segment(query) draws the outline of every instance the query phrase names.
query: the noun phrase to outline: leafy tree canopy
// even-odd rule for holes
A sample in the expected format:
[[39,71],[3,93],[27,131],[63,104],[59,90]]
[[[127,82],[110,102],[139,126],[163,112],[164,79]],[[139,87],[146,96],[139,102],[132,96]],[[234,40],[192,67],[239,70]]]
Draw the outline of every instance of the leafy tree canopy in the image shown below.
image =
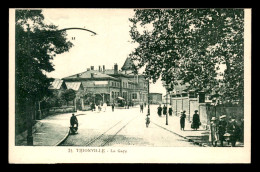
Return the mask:
[[61,98],[62,99],[66,101],[66,102],[74,100],[76,96],[76,92],[74,90],[70,89],[66,90],[62,93]]
[[20,104],[27,101],[34,101],[41,100],[42,98],[50,93],[48,89],[49,85],[52,80],[48,78],[43,71],[50,72],[54,70],[53,65],[50,60],[51,60],[58,54],[68,51],[72,47],[72,43],[67,40],[65,31],[58,31],[56,26],[52,24],[46,24],[44,21],[44,17],[41,10],[16,10],[15,19],[16,24],[15,27],[15,59],[16,87],[17,102]]
[[[181,80],[185,83],[189,83],[191,88],[197,90],[203,90],[210,93],[214,90],[223,94],[222,98],[228,100],[238,100],[243,101],[244,79],[243,73],[244,59],[244,13],[243,9],[136,9],[134,17],[130,19],[132,25],[130,31],[130,35],[134,43],[138,44],[137,48],[129,55],[137,63],[139,68],[145,66],[145,75],[149,76],[154,82],[160,78],[168,84],[173,82],[175,85],[177,80]],[[221,65],[224,66],[223,78],[219,78]]]

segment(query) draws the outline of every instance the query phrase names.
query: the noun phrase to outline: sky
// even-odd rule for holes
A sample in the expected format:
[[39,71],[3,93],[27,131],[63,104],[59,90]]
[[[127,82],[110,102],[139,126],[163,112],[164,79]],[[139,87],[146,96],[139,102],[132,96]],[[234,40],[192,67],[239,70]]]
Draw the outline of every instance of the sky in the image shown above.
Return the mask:
[[[129,33],[131,24],[129,19],[135,15],[133,9],[71,9],[43,9],[43,13],[46,23],[51,23],[55,25],[60,29],[66,28],[77,27],[88,29],[98,34],[94,36],[92,33],[80,30],[67,30],[67,37],[74,45],[69,51],[62,54],[57,55],[52,61],[55,70],[50,73],[46,73],[47,77],[61,78],[76,74],[84,71],[91,66],[94,66],[97,70],[99,65],[101,66],[105,65],[105,69],[112,69],[112,68],[116,62],[120,69],[123,65],[125,60],[137,45],[131,43],[131,38]],[[165,94],[165,90],[160,80],[156,83],[150,85],[150,92],[162,93]],[[71,40],[73,36],[76,40]]]

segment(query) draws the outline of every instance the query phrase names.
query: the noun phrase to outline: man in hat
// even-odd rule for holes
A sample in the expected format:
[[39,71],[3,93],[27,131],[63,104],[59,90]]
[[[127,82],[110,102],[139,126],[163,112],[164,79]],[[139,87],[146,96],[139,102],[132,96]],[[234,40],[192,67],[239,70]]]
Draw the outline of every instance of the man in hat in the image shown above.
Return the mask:
[[210,124],[210,131],[209,140],[214,147],[218,146],[217,145],[218,137],[217,132],[218,134],[218,130],[216,121],[216,117],[212,117]]
[[186,116],[185,112],[187,111],[183,110],[185,111],[181,111],[180,122],[181,130],[184,130],[185,126],[185,120]]
[[230,140],[232,148],[233,146],[234,148],[237,140],[238,140],[240,132],[240,128],[238,127],[237,123],[234,118],[231,118],[229,122],[227,127],[227,131],[230,135]]
[[196,113],[193,115],[192,128],[196,130],[199,128],[200,124],[200,120],[199,116],[197,112],[199,111],[197,110],[193,111]]
[[227,123],[226,120],[226,115],[222,115],[221,117],[220,115],[220,120],[218,124],[218,133],[220,142],[222,147],[223,147],[223,143],[225,139],[224,140],[224,135],[226,132]]
[[73,113],[70,119],[70,126],[71,124],[70,128],[72,133],[75,134],[77,132],[78,128],[78,122],[77,118]]

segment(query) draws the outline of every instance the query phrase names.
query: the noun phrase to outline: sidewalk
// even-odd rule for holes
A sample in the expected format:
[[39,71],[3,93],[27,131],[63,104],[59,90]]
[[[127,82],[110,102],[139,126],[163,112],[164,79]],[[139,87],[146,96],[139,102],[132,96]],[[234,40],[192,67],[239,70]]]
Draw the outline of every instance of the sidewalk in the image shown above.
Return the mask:
[[[168,125],[166,125],[166,117],[167,116],[163,115],[160,117],[155,113],[153,113],[157,111],[153,110],[151,116],[151,123],[155,124],[155,125],[164,129],[186,139],[190,142],[192,142],[197,145],[199,145],[205,147],[210,147],[212,146],[210,142],[209,141],[209,130],[205,130],[201,127],[196,131],[191,128],[191,123],[186,120],[185,123],[185,129],[184,131],[180,129],[180,118],[174,115],[170,116],[168,116]],[[237,142],[236,145],[236,147],[242,147],[244,146],[242,142]],[[229,146],[227,142],[224,142],[224,147],[231,147],[231,143],[230,142]],[[220,142],[218,142],[218,147],[220,146]]]
[[[67,137],[69,130],[69,120],[71,116],[71,113],[68,113],[64,114],[60,114],[49,116],[41,120],[37,120],[35,125],[33,127],[33,146],[56,146],[61,141],[65,138]],[[26,131],[16,136],[16,141],[15,145],[18,146],[26,146],[27,144],[27,131]]]

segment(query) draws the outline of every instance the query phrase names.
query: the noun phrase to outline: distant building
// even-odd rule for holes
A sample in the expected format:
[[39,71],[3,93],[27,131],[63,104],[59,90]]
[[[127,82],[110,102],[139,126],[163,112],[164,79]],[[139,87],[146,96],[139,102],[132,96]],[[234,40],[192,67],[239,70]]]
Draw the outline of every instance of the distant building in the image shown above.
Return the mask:
[[150,104],[162,104],[162,93],[149,93]]
[[104,102],[109,103],[107,104],[113,103],[117,103],[120,101],[126,103],[132,103],[137,104],[147,102],[147,96],[148,92],[147,88],[148,84],[143,75],[138,75],[134,74],[133,63],[130,58],[127,58],[121,70],[118,70],[118,66],[116,63],[112,69],[106,69],[104,65],[96,70],[95,71],[94,66],[92,66],[85,71],[74,75],[63,78],[66,83],[73,82],[81,82],[84,90],[84,94],[91,93],[95,94],[95,103],[98,104]]
[[51,85],[47,88],[53,91],[53,94],[57,96],[58,97],[60,97],[63,91],[64,91],[68,88],[67,87],[64,81],[60,79],[54,79],[54,81],[49,84]]

